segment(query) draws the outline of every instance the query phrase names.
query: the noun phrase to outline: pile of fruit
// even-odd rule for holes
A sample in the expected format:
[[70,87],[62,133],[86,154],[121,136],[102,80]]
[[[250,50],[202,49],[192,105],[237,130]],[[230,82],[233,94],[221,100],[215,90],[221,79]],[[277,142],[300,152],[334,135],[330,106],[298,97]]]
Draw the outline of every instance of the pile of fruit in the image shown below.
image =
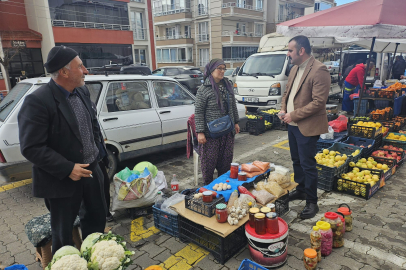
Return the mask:
[[[335,151],[330,151],[327,149],[323,149],[322,152],[316,154],[315,158],[318,164],[320,164],[329,167],[339,167],[346,163],[347,158],[346,154],[341,155],[339,152]],[[358,151],[359,154],[359,150],[355,150]]]
[[375,151],[372,154],[373,157],[380,157],[384,158],[393,159],[397,161],[398,163],[402,158],[401,153],[403,153],[403,151],[401,152],[400,153],[392,150],[391,152],[390,150],[388,151],[383,149],[379,149]]
[[261,112],[266,113],[271,115],[275,115],[280,112],[280,110],[274,109],[268,109],[270,110],[263,111]]
[[388,119],[388,118],[391,113],[392,108],[388,107],[384,109],[377,109],[373,111],[370,113],[373,120],[384,120]]
[[357,167],[361,168],[366,169],[383,170],[385,172],[389,170],[389,168],[387,164],[382,164],[375,161],[373,157],[368,157],[368,160],[364,158],[362,158],[357,162],[350,162],[349,165],[351,167]]
[[368,183],[372,186],[371,187],[375,185],[379,180],[379,175],[378,175],[371,173],[372,172],[368,170],[364,170],[360,171],[360,169],[356,167],[354,167],[353,170],[347,173],[341,175],[342,178],[350,180],[361,183]]
[[403,135],[397,135],[394,133],[389,133],[386,138],[386,139],[400,141],[406,141],[406,136],[402,134]]
[[255,115],[246,115],[248,119],[261,119],[262,117],[263,116]]
[[385,145],[381,148],[389,150],[402,151],[403,151],[403,149],[399,147],[395,147],[391,145]]
[[389,86],[388,88],[384,89],[384,90],[388,91],[392,91],[394,92],[398,90],[400,90],[405,87],[406,87],[406,86],[399,82],[397,82],[394,84]]
[[[382,133],[382,129],[381,128],[382,124],[378,122],[368,122],[358,121],[357,123],[352,125],[351,128],[351,132],[353,132],[353,136],[363,137],[368,138],[373,138],[375,135],[375,137]],[[361,129],[358,127],[366,127],[369,129]],[[372,134],[376,129],[376,131],[373,137]]]
[[272,125],[272,123],[266,120],[265,121],[265,128],[267,129],[271,129]]
[[378,129],[382,126],[381,123],[377,122],[367,122],[359,121],[355,124],[354,124],[355,126],[370,127],[376,128]]

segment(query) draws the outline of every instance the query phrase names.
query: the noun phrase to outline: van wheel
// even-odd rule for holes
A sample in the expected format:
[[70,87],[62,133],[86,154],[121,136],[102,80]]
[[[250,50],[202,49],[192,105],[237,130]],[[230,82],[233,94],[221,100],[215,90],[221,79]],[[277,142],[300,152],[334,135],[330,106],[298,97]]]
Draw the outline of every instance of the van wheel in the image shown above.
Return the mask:
[[115,174],[117,169],[118,161],[117,157],[111,150],[107,149],[108,158],[109,162],[109,168],[107,168],[107,169],[108,176],[110,180],[111,182]]

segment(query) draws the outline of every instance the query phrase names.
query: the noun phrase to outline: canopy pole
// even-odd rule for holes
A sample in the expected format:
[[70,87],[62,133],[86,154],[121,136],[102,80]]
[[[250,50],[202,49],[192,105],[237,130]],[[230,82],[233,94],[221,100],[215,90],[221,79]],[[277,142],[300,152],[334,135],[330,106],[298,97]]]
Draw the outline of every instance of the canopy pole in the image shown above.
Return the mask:
[[343,73],[341,69],[342,65],[342,52],[343,44],[340,49],[340,56],[339,71],[339,76],[338,81],[342,80],[341,79],[340,77],[342,77],[342,73]]
[[363,82],[359,91],[359,99],[358,106],[356,112],[357,113],[353,116],[358,116],[361,105],[363,92],[366,80],[367,75],[370,65],[370,61],[374,47],[375,43],[376,37],[373,37],[371,46],[367,62],[367,66],[365,72],[363,80]]
[[389,80],[391,77],[393,72],[393,68],[396,57],[397,50],[400,43],[396,43],[395,51],[394,52],[394,56],[392,60],[390,72],[389,76]]

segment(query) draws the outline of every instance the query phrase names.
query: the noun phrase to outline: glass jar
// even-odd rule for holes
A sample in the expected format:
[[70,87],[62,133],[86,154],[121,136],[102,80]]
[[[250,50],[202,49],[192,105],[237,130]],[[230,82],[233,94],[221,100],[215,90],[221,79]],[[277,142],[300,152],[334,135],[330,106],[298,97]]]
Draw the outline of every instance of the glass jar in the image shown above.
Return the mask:
[[342,222],[343,226],[342,225],[342,229],[341,233],[342,231],[342,235],[344,238],[346,228],[345,223],[345,218],[344,214],[343,214],[339,212],[335,212],[339,215],[338,216]]
[[331,254],[332,253],[333,241],[333,234],[329,223],[322,221],[320,221],[316,223],[316,226],[319,227],[321,236],[321,255],[323,256],[327,256]]
[[213,200],[213,195],[212,197],[213,193],[210,191],[205,191],[201,194],[203,194],[203,202],[208,203],[212,202]]
[[238,163],[231,163],[230,172],[230,178],[237,179],[238,175],[239,165]]
[[257,213],[256,215],[255,213],[255,230],[256,234],[261,235],[266,234],[266,225],[265,214],[261,213]]
[[311,233],[310,234],[310,238],[311,248],[315,250],[317,253],[317,261],[320,262],[321,260],[321,235],[320,230],[318,226],[313,226],[313,229]]
[[303,261],[304,265],[307,270],[313,270],[317,268],[317,263],[318,261],[317,256],[317,252],[313,249],[309,248],[304,250]]
[[267,207],[262,207],[260,210],[260,212],[266,215],[271,212],[271,209]]
[[336,248],[342,247],[344,244],[344,239],[342,234],[343,224],[337,213],[331,212],[326,212],[323,217],[322,220],[330,224],[332,232],[333,232],[333,247]]
[[222,223],[228,222],[227,221],[228,215],[227,208],[226,204],[222,203],[216,205],[216,218],[217,222]]
[[259,208],[254,207],[249,209],[249,225],[253,228],[255,228],[255,214],[259,213]]
[[271,203],[270,203],[265,206],[269,208],[270,208],[271,212],[276,212],[276,208],[275,204]]
[[270,213],[266,214],[266,229],[267,233],[271,234],[275,234],[279,233],[279,221],[277,213],[273,212],[268,212]]
[[[353,221],[352,212],[347,204],[343,203],[344,204],[340,204],[338,209],[336,210],[339,212],[343,214],[344,214],[345,224],[346,231],[352,231],[352,223]],[[342,207],[342,206],[346,206],[347,207]]]
[[247,179],[247,174],[244,172],[239,172],[238,175],[238,181],[246,181]]

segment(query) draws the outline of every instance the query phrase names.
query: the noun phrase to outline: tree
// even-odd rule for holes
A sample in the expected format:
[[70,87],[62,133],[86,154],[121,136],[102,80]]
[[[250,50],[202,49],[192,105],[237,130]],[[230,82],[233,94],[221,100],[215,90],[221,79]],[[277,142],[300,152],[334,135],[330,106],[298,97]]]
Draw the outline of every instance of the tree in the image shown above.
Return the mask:
[[[4,47],[2,48],[3,54],[0,53],[0,63],[4,68],[5,72],[4,76],[3,76],[6,82],[6,87],[8,84],[8,89],[12,90],[11,89],[11,83],[8,69],[10,64],[11,60],[22,51],[26,48],[23,46],[18,46],[18,43],[14,44],[10,44],[11,46]],[[0,46],[2,46],[2,44],[6,44],[8,42],[12,43],[17,40],[16,35],[13,31],[1,31],[0,34]]]

